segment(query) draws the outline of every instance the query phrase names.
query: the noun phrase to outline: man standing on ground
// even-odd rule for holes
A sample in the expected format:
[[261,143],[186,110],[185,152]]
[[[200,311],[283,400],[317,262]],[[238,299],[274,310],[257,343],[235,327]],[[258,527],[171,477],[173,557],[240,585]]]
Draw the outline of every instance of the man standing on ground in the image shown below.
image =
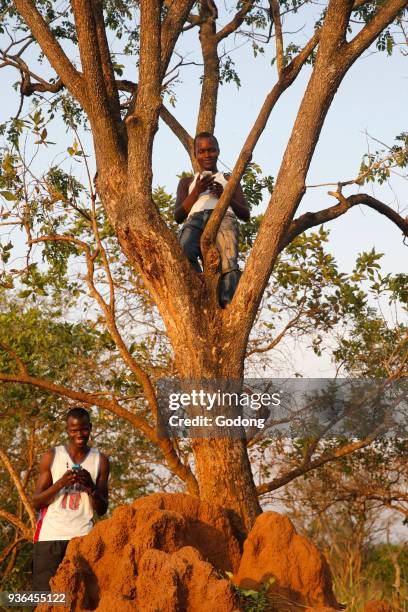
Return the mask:
[[[194,269],[198,272],[203,271],[198,260],[202,258],[200,246],[200,241],[203,230],[227,183],[228,177],[217,170],[217,162],[220,150],[217,139],[211,134],[207,132],[201,132],[194,138],[194,151],[200,170],[194,177],[182,178],[178,186],[175,207],[175,219],[179,224],[186,220],[181,230],[179,238],[182,247]],[[221,282],[219,296],[221,306],[225,306],[231,301],[238,283],[240,275],[238,264],[238,246],[239,234],[237,218],[248,222],[250,215],[248,206],[240,184],[233,197],[217,233],[216,243],[221,259]]]
[[38,478],[33,500],[34,508],[40,512],[34,538],[33,573],[33,591],[50,591],[49,580],[55,573],[64,556],[70,539],[74,537],[86,535],[92,528],[94,510],[100,516],[106,513],[108,506],[108,490],[109,462],[107,457],[94,448],[87,446],[92,427],[89,414],[84,408],[77,407],[70,410],[66,416],[66,430],[69,440],[67,446],[58,446],[49,450],[41,457]]

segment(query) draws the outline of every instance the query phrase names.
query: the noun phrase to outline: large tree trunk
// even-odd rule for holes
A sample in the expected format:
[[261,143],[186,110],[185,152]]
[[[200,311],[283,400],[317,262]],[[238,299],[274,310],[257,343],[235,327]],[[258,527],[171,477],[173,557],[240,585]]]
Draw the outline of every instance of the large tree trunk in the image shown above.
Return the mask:
[[[234,381],[239,386],[243,376],[245,348],[243,343],[238,344],[230,325],[230,314],[207,294],[204,279],[191,268],[174,236],[172,248],[168,247],[169,231],[158,213],[146,219],[142,211],[148,206],[142,203],[142,198],[135,182],[127,178],[127,197],[123,191],[124,181],[113,184],[114,179],[110,172],[102,172],[98,180],[99,191],[106,209],[113,223],[123,250],[138,271],[144,270],[143,279],[154,298],[167,330],[174,353],[175,362],[180,379],[187,381]],[[206,437],[192,439],[195,472],[201,498],[220,505],[230,510],[239,518],[247,531],[251,528],[256,517],[261,512],[244,438],[219,437],[219,429],[214,438],[209,427],[205,433]],[[154,265],[149,268],[148,261],[156,262],[161,259],[169,265],[166,272]],[[116,204],[121,197],[123,201],[119,210]],[[157,225],[155,233],[150,229],[153,222]],[[111,211],[119,213],[115,218]],[[121,196],[117,192],[118,188],[122,190]]]
[[[210,502],[216,503],[233,512],[236,517],[241,519],[244,528],[248,533],[256,518],[261,512],[248,455],[244,430],[237,427],[226,428],[225,433],[214,425],[204,429],[202,437],[192,439],[196,476],[198,481],[200,498]],[[195,387],[200,386],[215,391],[220,390],[240,390],[243,376],[244,360],[238,346],[233,342],[227,342],[224,337],[213,338],[209,336],[208,341],[194,348],[192,353],[183,350],[175,356],[180,376],[188,380],[196,381]],[[216,413],[228,416],[237,416],[240,411],[236,408],[222,407],[209,414],[214,418]],[[200,356],[202,360],[202,368],[197,368],[197,360]],[[193,369],[192,366],[191,354],[195,356]]]
[[245,440],[228,438],[214,439],[206,438],[193,441],[193,448],[196,466],[196,473],[199,484],[200,498],[212,503],[216,503],[232,511],[241,518],[246,532],[250,530],[256,518],[260,514],[261,509],[256,492],[246,448]]

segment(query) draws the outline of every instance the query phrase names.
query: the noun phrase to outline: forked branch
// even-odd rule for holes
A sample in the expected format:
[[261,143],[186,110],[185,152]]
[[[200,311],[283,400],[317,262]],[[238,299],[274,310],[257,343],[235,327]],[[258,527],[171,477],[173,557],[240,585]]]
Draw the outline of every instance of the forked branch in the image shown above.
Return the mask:
[[303,475],[315,469],[324,465],[329,462],[351,454],[358,450],[368,446],[380,435],[387,429],[387,425],[381,424],[373,433],[362,440],[354,441],[339,448],[324,454],[312,461],[304,462],[299,466],[291,470],[287,473],[277,477],[270,482],[261,484],[257,488],[258,495],[262,495],[280,488],[298,477]]
[[32,34],[35,38],[42,49],[48,60],[64,84],[73,96],[83,105],[86,100],[86,94],[85,85],[81,76],[65,54],[62,48],[50,30],[46,22],[31,0],[13,0],[16,8],[30,29]]
[[219,42],[228,36],[236,31],[242,24],[246,16],[250,12],[254,5],[254,0],[247,0],[242,3],[242,7],[237,12],[231,21],[224,26],[216,35],[217,42]]
[[[18,531],[20,531],[23,536],[25,540],[32,540],[33,535],[33,531],[25,525],[23,521],[16,516],[0,508],[0,517],[7,521],[16,527]],[[14,546],[8,551],[8,555],[14,547]]]
[[303,214],[292,222],[287,233],[281,243],[279,249],[281,251],[299,235],[308,229],[322,224],[335,219],[343,215],[353,207],[361,204],[365,205],[382,214],[399,227],[405,236],[408,236],[408,218],[404,218],[389,206],[369,195],[364,193],[356,194],[346,197],[339,191],[328,193],[339,200],[338,204],[319,211],[314,213],[308,212]]

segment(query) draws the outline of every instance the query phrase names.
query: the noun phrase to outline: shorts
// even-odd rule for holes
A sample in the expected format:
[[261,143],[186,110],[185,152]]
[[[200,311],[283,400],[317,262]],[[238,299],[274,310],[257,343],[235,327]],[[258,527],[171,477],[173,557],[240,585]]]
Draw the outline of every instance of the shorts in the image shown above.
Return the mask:
[[65,555],[69,540],[56,540],[54,541],[42,541],[34,542],[33,559],[33,591],[51,591],[49,581],[55,574],[59,566]]

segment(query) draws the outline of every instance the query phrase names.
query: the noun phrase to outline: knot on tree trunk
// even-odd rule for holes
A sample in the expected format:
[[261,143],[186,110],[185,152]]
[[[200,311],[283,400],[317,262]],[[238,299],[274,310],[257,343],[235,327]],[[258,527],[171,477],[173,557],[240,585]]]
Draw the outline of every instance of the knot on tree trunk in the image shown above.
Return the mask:
[[219,270],[220,264],[220,257],[219,252],[216,246],[212,244],[208,250],[205,259],[206,268],[210,273],[215,273]]

